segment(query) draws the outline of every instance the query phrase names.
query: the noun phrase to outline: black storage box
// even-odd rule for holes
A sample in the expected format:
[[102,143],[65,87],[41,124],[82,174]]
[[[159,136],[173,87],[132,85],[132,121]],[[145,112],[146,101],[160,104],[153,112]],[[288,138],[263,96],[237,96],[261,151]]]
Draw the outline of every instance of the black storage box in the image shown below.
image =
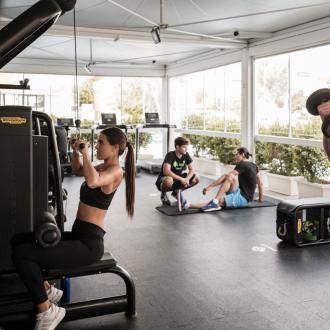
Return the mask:
[[330,198],[326,197],[322,197],[318,198],[311,198],[283,201],[278,204],[277,208],[276,231],[277,235],[281,240],[293,243],[298,246],[314,245],[330,243]]

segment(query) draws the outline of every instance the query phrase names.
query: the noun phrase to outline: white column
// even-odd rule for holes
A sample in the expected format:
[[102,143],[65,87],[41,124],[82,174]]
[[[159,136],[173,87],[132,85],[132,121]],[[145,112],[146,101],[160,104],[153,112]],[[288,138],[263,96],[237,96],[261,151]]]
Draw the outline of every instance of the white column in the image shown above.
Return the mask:
[[[162,100],[161,113],[162,123],[170,124],[171,122],[169,107],[169,79],[167,75],[165,75],[162,79]],[[162,137],[163,144],[162,150],[163,152],[164,157],[165,156],[167,152],[167,139],[166,132],[167,134],[167,129],[163,129],[163,139]],[[174,149],[172,148],[173,142],[173,136],[172,131],[171,129],[170,137],[169,142],[170,140],[169,150]]]
[[241,145],[245,147],[255,156],[255,147],[254,138],[255,126],[253,102],[253,64],[252,57],[250,57],[248,49],[243,49],[241,53],[242,55],[241,61],[242,67],[242,88],[241,111],[242,109],[241,118]]

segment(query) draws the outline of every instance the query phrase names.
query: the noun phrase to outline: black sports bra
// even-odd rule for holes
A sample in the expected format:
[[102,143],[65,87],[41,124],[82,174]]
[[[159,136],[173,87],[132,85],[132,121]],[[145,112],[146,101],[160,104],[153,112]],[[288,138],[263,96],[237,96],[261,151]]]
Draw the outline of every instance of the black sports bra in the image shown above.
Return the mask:
[[86,182],[86,181],[81,185],[80,192],[80,201],[87,205],[101,209],[107,210],[108,209],[110,205],[116,190],[109,194],[104,193],[101,189],[101,187],[93,188],[89,188]]

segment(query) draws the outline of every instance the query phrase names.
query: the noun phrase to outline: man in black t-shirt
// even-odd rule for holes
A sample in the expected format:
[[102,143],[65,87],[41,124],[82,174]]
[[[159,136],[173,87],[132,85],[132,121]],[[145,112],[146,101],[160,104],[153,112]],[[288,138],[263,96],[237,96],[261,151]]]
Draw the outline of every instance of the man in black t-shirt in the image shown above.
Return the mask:
[[257,167],[254,163],[249,161],[249,157],[252,156],[246,148],[242,147],[237,149],[235,156],[236,167],[227,174],[224,175],[203,189],[204,196],[211,188],[221,185],[214,199],[207,203],[192,204],[186,203],[184,207],[196,208],[200,208],[203,212],[207,212],[219,210],[223,207],[230,208],[236,208],[245,207],[249,202],[253,200],[256,186],[257,184],[259,196],[258,201],[263,202],[263,184]]
[[167,191],[172,191],[172,196],[178,199],[178,207],[181,212],[182,205],[185,205],[186,201],[181,191],[196,185],[200,180],[198,176],[195,172],[192,165],[192,159],[187,151],[187,147],[190,141],[182,137],[175,138],[175,150],[167,153],[162,165],[161,171],[155,183],[157,187],[161,192],[161,200],[164,205],[170,205],[170,202],[166,194]]

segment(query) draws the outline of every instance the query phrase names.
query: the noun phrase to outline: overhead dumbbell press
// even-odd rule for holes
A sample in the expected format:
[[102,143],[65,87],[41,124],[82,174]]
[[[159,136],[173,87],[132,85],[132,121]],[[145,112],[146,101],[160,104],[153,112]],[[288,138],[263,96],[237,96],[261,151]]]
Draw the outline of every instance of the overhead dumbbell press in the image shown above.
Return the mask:
[[330,89],[326,88],[324,88],[316,91],[311,94],[308,98],[306,102],[306,107],[309,113],[316,116],[320,114],[322,121],[322,125],[321,129],[324,136],[328,138],[330,138],[330,113],[328,114],[324,114],[319,112],[318,107],[320,105],[329,101],[330,101]]

